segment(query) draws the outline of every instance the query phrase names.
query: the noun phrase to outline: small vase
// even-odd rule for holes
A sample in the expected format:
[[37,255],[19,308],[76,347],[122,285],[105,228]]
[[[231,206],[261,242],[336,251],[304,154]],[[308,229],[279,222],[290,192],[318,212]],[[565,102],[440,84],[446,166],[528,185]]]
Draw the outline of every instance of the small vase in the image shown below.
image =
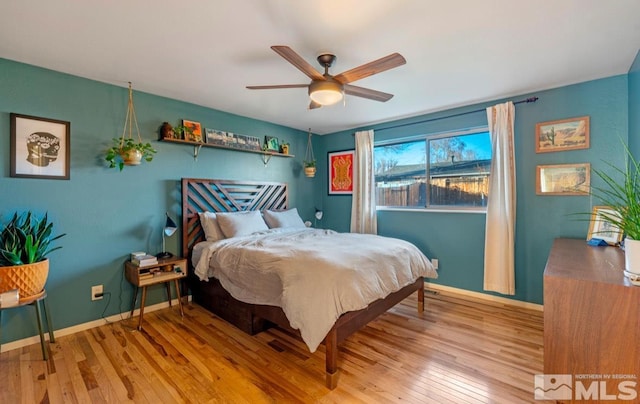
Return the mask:
[[174,138],[174,134],[172,126],[168,122],[164,122],[161,127],[161,130],[160,128],[162,138],[166,139],[169,138]]

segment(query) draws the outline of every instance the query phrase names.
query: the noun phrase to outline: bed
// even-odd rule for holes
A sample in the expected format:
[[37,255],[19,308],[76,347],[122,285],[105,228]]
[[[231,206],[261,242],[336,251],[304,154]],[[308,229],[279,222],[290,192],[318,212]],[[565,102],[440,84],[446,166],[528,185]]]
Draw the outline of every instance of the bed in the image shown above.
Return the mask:
[[[340,234],[329,230],[307,229],[302,226],[261,229],[229,238],[213,241],[204,234],[203,223],[209,236],[210,232],[209,211],[220,218],[260,215],[260,222],[270,214],[288,218],[293,210],[288,207],[288,189],[285,183],[182,178],[182,252],[190,261],[189,282],[193,301],[251,335],[258,333],[273,325],[297,332],[313,353],[319,342],[325,345],[326,386],[331,389],[337,387],[338,365],[338,344],[384,312],[417,291],[419,312],[424,310],[424,276],[437,277],[435,271],[424,255],[399,253],[389,255],[398,256],[410,255],[410,265],[399,259],[386,265],[402,267],[388,275],[372,263],[381,261],[378,257],[362,263],[362,268],[350,270],[346,279],[327,286],[327,279],[338,279],[340,269],[325,261],[318,263],[305,257],[322,256],[317,247],[342,237],[357,239],[358,247],[384,242],[385,247],[392,241],[399,244],[399,248],[418,248],[407,242],[370,235]],[[353,293],[349,293],[347,278],[358,274],[370,277],[373,286],[353,287]],[[272,296],[251,290],[254,284],[278,287],[274,279],[281,279],[280,292],[276,289]],[[321,299],[309,304],[311,292],[303,289],[305,284],[317,284],[323,280],[325,286],[317,289]],[[333,247],[331,256],[339,268],[346,256]],[[334,295],[359,296],[345,302],[328,300]],[[304,268],[321,268],[325,278],[306,278],[316,276],[311,269],[305,273]],[[302,324],[309,319],[320,319],[320,325]],[[250,274],[245,280],[230,276],[234,274]],[[337,243],[345,245],[351,241],[341,240]],[[243,258],[250,252],[254,255],[247,259]],[[364,251],[361,255],[367,256],[373,253]]]

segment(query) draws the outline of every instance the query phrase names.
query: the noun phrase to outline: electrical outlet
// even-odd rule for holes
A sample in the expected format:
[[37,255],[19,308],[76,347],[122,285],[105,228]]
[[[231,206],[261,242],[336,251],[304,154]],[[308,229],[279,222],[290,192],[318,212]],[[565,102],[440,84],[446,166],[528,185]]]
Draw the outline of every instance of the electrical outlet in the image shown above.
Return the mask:
[[435,258],[433,258],[432,260],[431,258],[431,262],[434,267],[435,270],[439,269],[439,260]]
[[91,291],[91,299],[92,301],[99,300],[103,299],[103,285],[95,285],[97,286],[92,286]]

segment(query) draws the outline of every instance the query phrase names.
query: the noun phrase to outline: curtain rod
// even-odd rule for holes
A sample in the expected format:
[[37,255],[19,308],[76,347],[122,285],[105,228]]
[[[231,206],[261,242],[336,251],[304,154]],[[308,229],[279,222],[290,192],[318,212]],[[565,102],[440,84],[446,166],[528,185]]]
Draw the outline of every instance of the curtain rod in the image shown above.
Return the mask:
[[[385,130],[398,128],[401,127],[414,125],[424,123],[465,115],[475,113],[482,112],[486,112],[486,108],[480,109],[460,113],[451,115],[438,117],[424,120],[407,123],[376,129],[374,130],[377,132]],[[530,97],[526,99],[515,102],[514,101],[514,105],[525,103],[531,103],[536,102],[539,98],[535,96],[534,97]]]

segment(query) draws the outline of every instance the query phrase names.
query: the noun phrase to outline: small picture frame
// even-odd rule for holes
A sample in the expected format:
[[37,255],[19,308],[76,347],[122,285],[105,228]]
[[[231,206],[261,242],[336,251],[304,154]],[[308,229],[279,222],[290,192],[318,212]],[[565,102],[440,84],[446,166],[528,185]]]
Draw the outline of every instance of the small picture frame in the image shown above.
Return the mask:
[[618,212],[607,206],[594,206],[591,215],[591,217],[587,240],[594,238],[602,239],[610,245],[618,245],[622,241],[623,233],[619,227],[609,221],[606,220],[607,217],[619,217]]
[[265,136],[265,142],[266,150],[268,151],[279,152],[279,142],[277,137],[267,136]]
[[574,195],[583,196],[588,195],[590,188],[590,163],[580,163],[578,164],[546,165],[538,165],[536,176],[536,194],[541,195]]
[[589,134],[590,120],[588,115],[582,117],[572,118],[561,120],[543,122],[536,124],[535,137],[536,135],[536,153],[554,152],[581,149],[588,149],[590,146],[590,132]]
[[328,195],[351,195],[353,192],[353,168],[355,151],[352,149],[350,150],[336,151],[328,153],[328,169],[329,173],[328,178]]
[[185,133],[185,140],[198,142],[203,142],[203,135],[201,123],[197,122],[183,119],[181,124],[190,130]]
[[70,180],[70,122],[12,113],[10,113],[10,177],[35,178]]

